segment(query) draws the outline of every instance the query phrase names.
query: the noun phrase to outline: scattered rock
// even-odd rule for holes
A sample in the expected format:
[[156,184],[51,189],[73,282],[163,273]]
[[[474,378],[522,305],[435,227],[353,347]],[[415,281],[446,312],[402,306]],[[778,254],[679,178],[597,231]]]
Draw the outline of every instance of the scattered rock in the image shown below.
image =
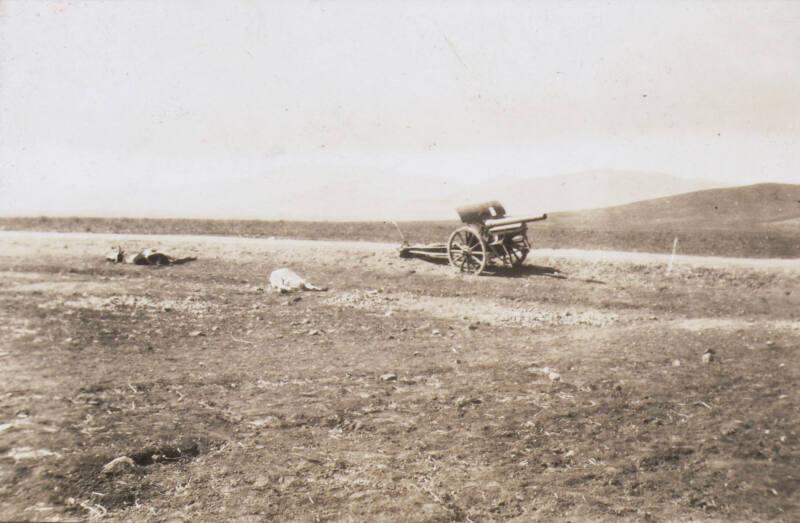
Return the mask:
[[269,486],[270,482],[269,478],[263,477],[256,479],[253,484],[253,488],[260,490],[265,488]]
[[395,381],[397,380],[397,375],[394,373],[386,373],[380,376],[381,380],[386,382]]
[[456,399],[455,403],[458,408],[462,408],[471,405],[477,405],[482,403],[482,400],[478,398],[468,398],[463,396]]
[[548,367],[540,368],[536,366],[528,367],[527,371],[531,373],[543,375],[553,381],[559,381],[561,378],[560,374],[553,369]]
[[320,334],[320,331],[317,329],[313,329],[308,332],[309,337],[310,336],[316,336]]
[[111,474],[128,470],[135,468],[135,463],[130,457],[126,456],[122,456],[117,458],[116,458],[105,465],[102,469],[102,474]]
[[477,322],[473,322],[468,325],[468,329],[471,330],[477,330],[479,326],[479,323]]
[[713,360],[714,362],[714,351],[710,349],[709,349],[703,354],[702,359],[702,363],[705,364],[710,364]]
[[541,368],[541,373],[545,375],[546,377],[552,381],[560,381],[561,377],[561,375],[553,369],[546,367],[542,369]]
[[50,457],[61,457],[57,453],[44,449],[34,449],[30,447],[16,447],[18,448],[13,448],[7,453],[6,457],[14,459],[16,462],[24,460],[29,460]]
[[733,420],[722,425],[720,433],[724,436],[730,436],[734,434],[738,431],[740,427],[743,423],[739,420]]
[[273,416],[268,416],[261,419],[253,420],[247,423],[251,426],[255,428],[276,427],[280,426],[280,420]]
[[673,359],[672,365],[673,367],[677,367],[681,366],[681,364],[680,360],[676,359],[674,361]]
[[[8,430],[19,427],[23,427],[32,426],[33,422],[27,417],[19,417],[18,415],[18,419],[11,420],[8,422],[0,423],[0,434]],[[53,432],[56,430],[49,427],[43,427],[39,426],[40,430],[47,432]]]
[[193,331],[189,333],[190,338],[191,337],[194,337],[205,336],[205,335],[202,331],[196,330],[198,331]]

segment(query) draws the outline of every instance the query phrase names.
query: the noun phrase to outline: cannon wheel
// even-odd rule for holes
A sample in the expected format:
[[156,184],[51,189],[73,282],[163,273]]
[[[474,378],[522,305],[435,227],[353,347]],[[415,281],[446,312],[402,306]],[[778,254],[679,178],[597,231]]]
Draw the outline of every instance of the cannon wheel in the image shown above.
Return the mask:
[[516,268],[522,265],[530,250],[530,246],[525,236],[518,236],[512,239],[508,248],[510,262],[511,268]]
[[462,227],[453,232],[450,237],[447,246],[447,254],[451,265],[463,272],[468,272],[477,275],[481,273],[487,265],[488,259],[488,252],[486,244],[477,231],[470,227]]

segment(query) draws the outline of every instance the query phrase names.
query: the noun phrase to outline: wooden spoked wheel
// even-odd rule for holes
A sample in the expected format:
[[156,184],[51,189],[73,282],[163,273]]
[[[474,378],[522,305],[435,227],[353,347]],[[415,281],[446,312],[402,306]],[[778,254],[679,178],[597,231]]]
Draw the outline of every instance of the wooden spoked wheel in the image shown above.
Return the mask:
[[450,264],[461,271],[471,273],[477,275],[481,273],[487,265],[488,259],[488,250],[485,242],[477,231],[470,227],[462,227],[453,232],[450,237],[447,246],[447,253]]
[[530,250],[530,246],[525,235],[521,235],[510,239],[506,248],[508,255],[508,263],[512,268],[516,268],[522,265]]

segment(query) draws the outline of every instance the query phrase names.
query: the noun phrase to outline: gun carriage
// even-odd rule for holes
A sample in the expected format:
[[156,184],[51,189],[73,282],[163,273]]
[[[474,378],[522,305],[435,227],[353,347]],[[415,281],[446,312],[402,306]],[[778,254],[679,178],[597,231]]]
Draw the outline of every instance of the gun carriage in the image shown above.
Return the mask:
[[496,201],[456,208],[457,213],[464,225],[454,231],[450,236],[447,243],[427,246],[402,246],[400,253],[402,257],[416,256],[433,259],[447,259],[452,266],[462,272],[479,275],[490,265],[498,262],[507,267],[513,268],[521,266],[531,249],[527,234],[527,223],[545,220],[548,215],[517,217],[507,216],[504,206]]

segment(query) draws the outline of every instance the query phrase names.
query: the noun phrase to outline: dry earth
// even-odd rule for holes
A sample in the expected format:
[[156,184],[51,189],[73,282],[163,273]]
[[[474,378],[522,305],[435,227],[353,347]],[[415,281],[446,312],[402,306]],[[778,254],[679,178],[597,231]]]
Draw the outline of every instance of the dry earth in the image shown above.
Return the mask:
[[[400,258],[385,244],[302,242],[213,238],[36,234],[0,232],[0,520],[81,520],[97,518],[136,521],[323,521],[664,520],[747,521],[800,519],[800,422],[797,383],[800,366],[800,262],[680,257],[669,275],[662,255],[537,251],[522,270],[474,278],[453,273],[449,267]],[[117,242],[127,248],[156,247],[175,255],[198,255],[199,261],[181,266],[156,268],[105,264],[103,250]],[[271,269],[289,266],[330,291],[287,296],[265,290]]]

